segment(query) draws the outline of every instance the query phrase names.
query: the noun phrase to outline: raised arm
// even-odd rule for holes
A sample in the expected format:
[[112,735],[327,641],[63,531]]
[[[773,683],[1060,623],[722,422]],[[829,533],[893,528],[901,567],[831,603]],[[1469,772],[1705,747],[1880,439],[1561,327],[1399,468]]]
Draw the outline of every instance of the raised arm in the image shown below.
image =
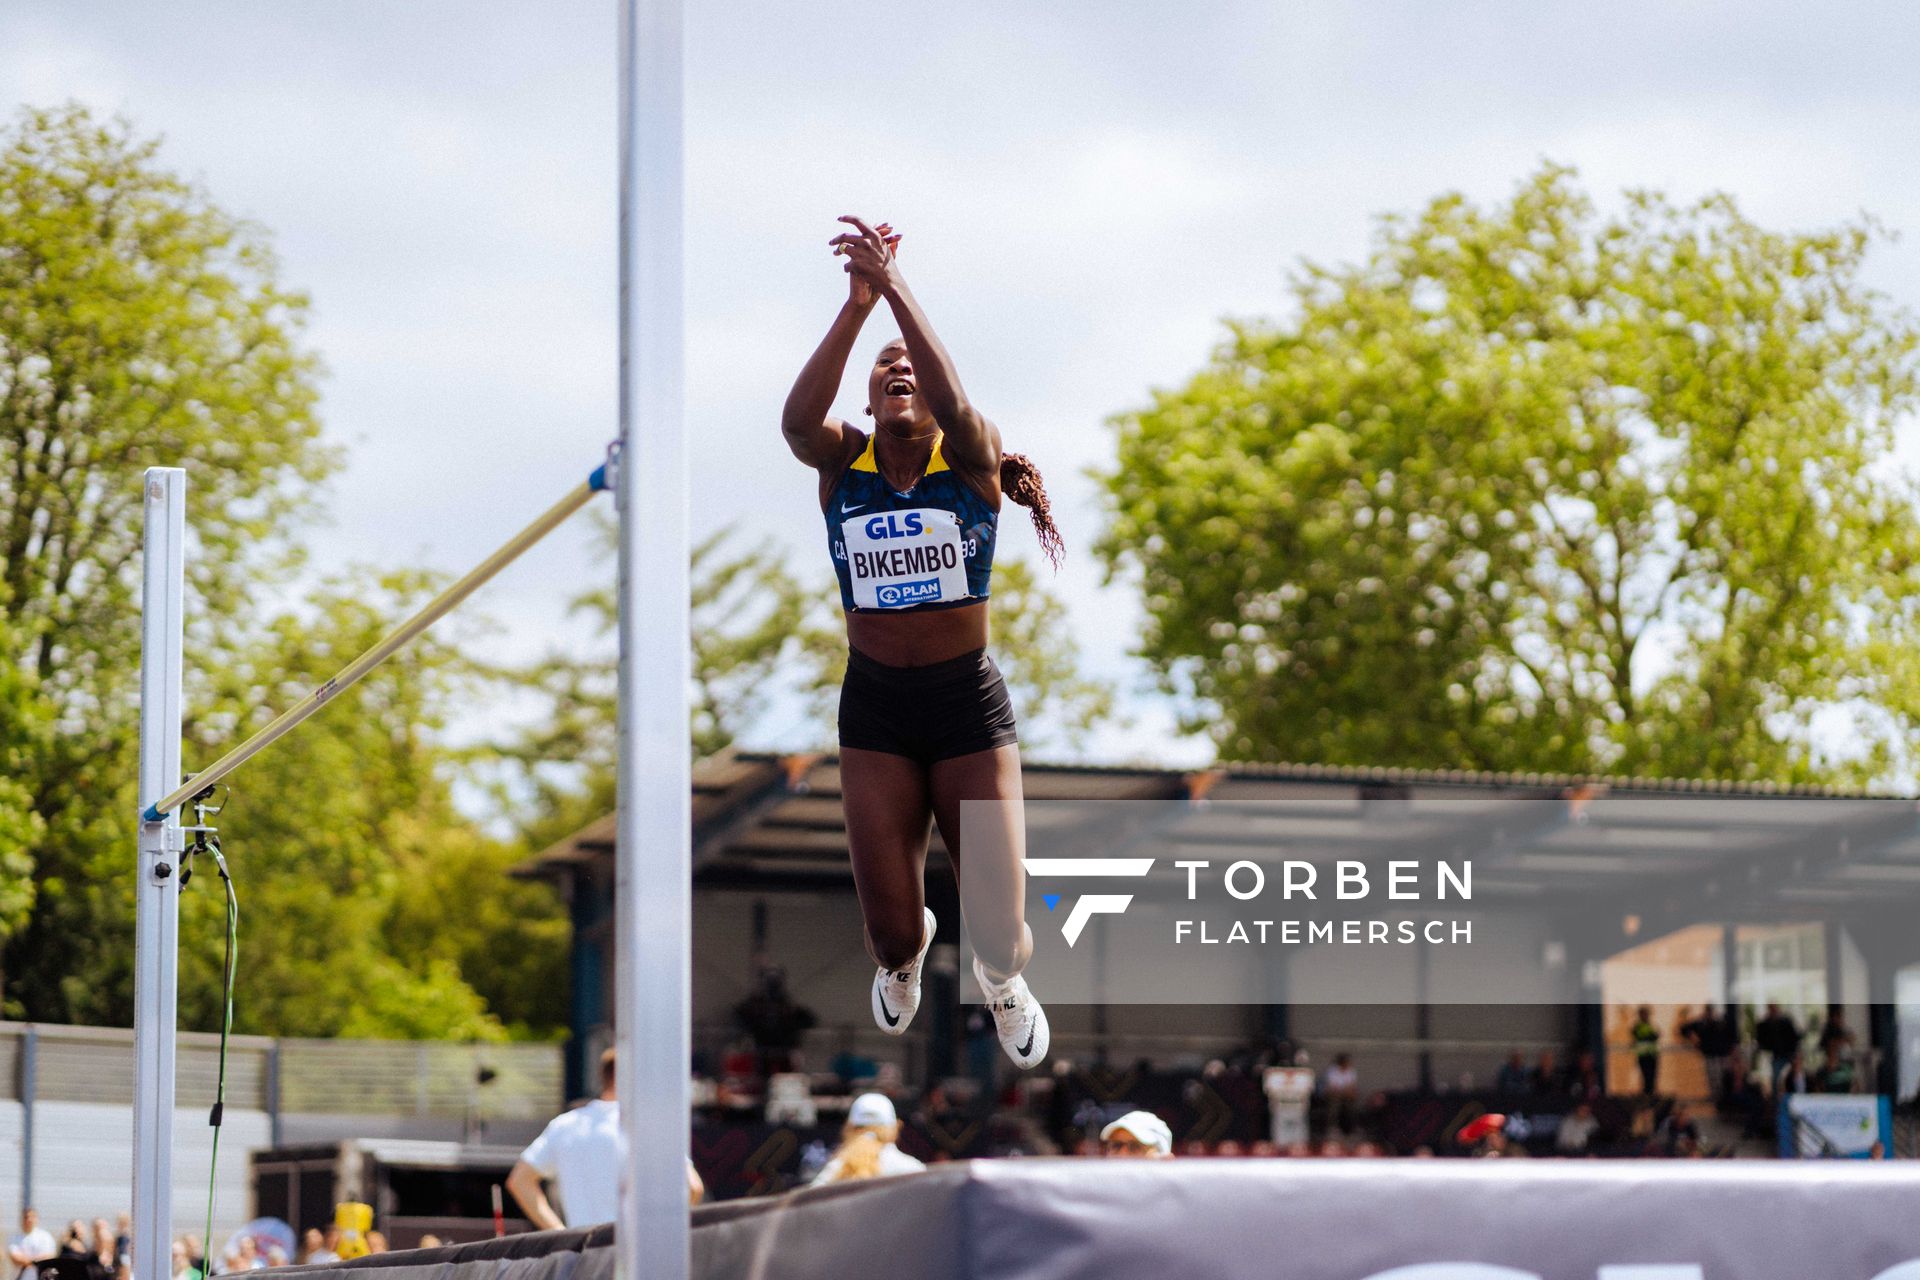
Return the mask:
[[846,215],[839,220],[857,229],[832,241],[849,260],[847,271],[866,280],[889,303],[913,362],[917,387],[945,437],[944,448],[947,458],[996,477],[1002,455],[999,430],[970,404],[952,361],[901,274],[887,225],[873,229],[858,218]]
[[872,307],[871,300],[863,307],[850,298],[835,318],[825,337],[803,368],[786,399],[782,420],[782,434],[797,459],[817,469],[829,466],[843,457],[849,424],[829,414],[851,349]]
[[[797,459],[817,469],[832,468],[844,460],[849,424],[830,415],[831,406],[840,385],[852,347],[879,297],[878,292],[864,277],[856,275],[849,280],[849,296],[822,341],[803,368],[789,394],[783,411],[782,433]],[[877,232],[887,244],[890,228],[883,223]],[[897,244],[899,237],[891,236],[890,243]]]

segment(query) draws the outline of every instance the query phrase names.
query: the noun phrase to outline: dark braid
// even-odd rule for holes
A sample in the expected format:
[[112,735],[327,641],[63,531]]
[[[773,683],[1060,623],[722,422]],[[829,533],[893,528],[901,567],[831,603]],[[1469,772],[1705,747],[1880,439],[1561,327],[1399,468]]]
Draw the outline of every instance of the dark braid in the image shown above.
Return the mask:
[[1027,508],[1041,548],[1054,568],[1059,569],[1064,553],[1063,540],[1053,518],[1050,502],[1039,470],[1026,455],[1013,452],[1003,452],[1000,470],[1000,479],[1004,495],[1020,506]]

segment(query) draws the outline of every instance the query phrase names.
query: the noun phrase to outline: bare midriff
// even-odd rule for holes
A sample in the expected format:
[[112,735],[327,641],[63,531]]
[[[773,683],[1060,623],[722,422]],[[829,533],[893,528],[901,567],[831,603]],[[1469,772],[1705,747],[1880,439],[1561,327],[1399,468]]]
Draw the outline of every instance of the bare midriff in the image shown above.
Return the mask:
[[920,667],[933,665],[985,647],[989,638],[989,604],[985,601],[950,609],[901,612],[853,612],[846,615],[850,646],[878,663],[898,667]]

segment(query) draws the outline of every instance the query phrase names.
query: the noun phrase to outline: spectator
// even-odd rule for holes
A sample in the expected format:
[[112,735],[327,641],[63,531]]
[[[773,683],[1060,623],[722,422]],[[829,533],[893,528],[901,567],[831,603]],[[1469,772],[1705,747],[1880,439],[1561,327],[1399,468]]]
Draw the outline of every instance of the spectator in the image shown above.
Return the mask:
[[243,1272],[264,1268],[265,1264],[259,1255],[257,1244],[251,1235],[243,1235],[234,1241],[223,1258],[223,1271],[230,1273]]
[[1649,1096],[1656,1093],[1660,1061],[1660,1032],[1652,1020],[1650,1007],[1643,1005],[1638,1008],[1636,1019],[1629,1031],[1635,1058],[1642,1079],[1642,1093]]
[[36,1280],[38,1272],[37,1263],[55,1258],[58,1249],[51,1233],[39,1226],[39,1213],[31,1206],[23,1210],[21,1232],[8,1243],[8,1259],[16,1269],[15,1280]]
[[338,1254],[329,1247],[321,1230],[317,1228],[309,1228],[302,1236],[301,1250],[298,1256],[301,1265],[316,1265],[340,1261]]
[[98,1261],[92,1250],[86,1224],[81,1219],[74,1219],[70,1223],[60,1242],[60,1247],[54,1258],[42,1264],[39,1269],[41,1280],[96,1280]]
[[1775,1097],[1812,1092],[1809,1074],[1805,1068],[1801,1050],[1795,1046],[1775,1078]]
[[1823,1035],[1823,1061],[1808,1081],[1808,1091],[1819,1093],[1850,1093],[1854,1090],[1856,1076],[1852,1062],[1842,1054],[1842,1040],[1828,1040]]
[[900,1150],[896,1144],[900,1126],[893,1103],[882,1093],[867,1093],[857,1097],[849,1111],[839,1147],[810,1185],[822,1185],[918,1172],[926,1168],[922,1162]]
[[1800,1029],[1791,1017],[1783,1012],[1778,1004],[1769,1002],[1766,1007],[1766,1016],[1755,1025],[1755,1042],[1758,1048],[1769,1054],[1773,1090],[1777,1095],[1780,1091],[1779,1079],[1799,1050],[1801,1039]]
[[113,1227],[105,1217],[94,1219],[92,1250],[98,1260],[100,1276],[109,1278],[118,1276],[122,1268],[122,1259]]
[[1568,1073],[1566,1079],[1566,1093],[1577,1099],[1593,1100],[1604,1096],[1606,1092],[1604,1079],[1593,1051],[1583,1049],[1577,1054],[1575,1063]]
[[117,1215],[115,1226],[115,1253],[125,1264],[130,1265],[132,1253],[131,1213],[123,1212]]
[[1724,1098],[1727,1092],[1726,1074],[1728,1061],[1738,1047],[1738,1034],[1729,1009],[1717,1014],[1711,1004],[1703,1007],[1700,1017],[1680,1026],[1680,1036],[1701,1054],[1710,1093],[1716,1100]]
[[1664,1154],[1670,1157],[1684,1157],[1699,1154],[1700,1130],[1686,1103],[1677,1100],[1656,1132],[1655,1141],[1664,1147]]
[[197,1235],[190,1233],[182,1237],[182,1242],[187,1248],[189,1268],[198,1275],[204,1277],[208,1270],[202,1243]]
[[1544,1095],[1556,1095],[1564,1092],[1564,1074],[1558,1065],[1553,1051],[1549,1049],[1542,1051],[1531,1074],[1530,1082],[1533,1093]]
[[769,965],[762,969],[756,991],[736,1006],[735,1016],[752,1039],[759,1057],[760,1073],[765,1076],[794,1069],[794,1057],[804,1033],[816,1024],[815,1014],[793,1001],[787,990],[784,973],[780,967]]
[[[567,1227],[544,1193],[543,1180],[554,1179],[573,1225],[588,1226],[612,1221],[618,1214],[618,1178],[625,1156],[616,1095],[616,1057],[613,1049],[603,1052],[600,1064],[601,1092],[599,1097],[555,1118],[523,1153],[510,1172],[506,1186],[529,1219],[542,1231]],[[686,1168],[689,1203],[699,1203],[705,1189],[690,1160]]]
[[369,1254],[379,1254],[388,1252],[390,1248],[389,1243],[383,1233],[376,1230],[371,1230],[365,1235]]
[[1508,1059],[1497,1071],[1494,1082],[1495,1092],[1505,1095],[1520,1095],[1529,1092],[1530,1076],[1521,1051],[1515,1048],[1510,1054]]
[[1496,1113],[1488,1113],[1478,1117],[1461,1128],[1457,1135],[1458,1142],[1476,1157],[1496,1158],[1507,1155],[1508,1145],[1505,1129],[1507,1117]]
[[1843,1055],[1850,1055],[1854,1047],[1855,1041],[1852,1031],[1846,1026],[1844,1007],[1830,1006],[1827,1018],[1819,1037],[1818,1046],[1823,1053],[1831,1047],[1837,1047]]
[[1342,1134],[1351,1134],[1357,1123],[1359,1079],[1350,1054],[1344,1052],[1337,1055],[1323,1074],[1322,1088],[1327,1107],[1328,1122],[1339,1129]]
[[1562,1156],[1584,1156],[1589,1154],[1591,1139],[1600,1126],[1591,1104],[1582,1100],[1561,1120],[1555,1135],[1555,1151]]
[[170,1253],[170,1274],[173,1280],[185,1280],[193,1271],[187,1247],[184,1239],[177,1239],[172,1243]]
[[1761,1138],[1766,1136],[1770,1127],[1768,1120],[1769,1111],[1767,1099],[1755,1075],[1742,1056],[1736,1054],[1729,1059],[1726,1080],[1726,1095],[1721,1101],[1726,1116],[1739,1118],[1742,1123],[1742,1138]]
[[1152,1112],[1135,1109],[1103,1127],[1100,1134],[1104,1155],[1110,1158],[1144,1158],[1155,1159],[1170,1158],[1172,1154],[1172,1134],[1169,1126]]

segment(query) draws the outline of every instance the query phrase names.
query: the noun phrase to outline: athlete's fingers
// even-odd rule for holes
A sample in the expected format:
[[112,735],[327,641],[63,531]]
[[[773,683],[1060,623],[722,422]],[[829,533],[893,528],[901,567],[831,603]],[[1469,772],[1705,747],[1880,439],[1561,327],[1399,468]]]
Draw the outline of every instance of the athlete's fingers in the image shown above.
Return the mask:
[[861,219],[852,215],[843,215],[836,220],[852,225],[857,228],[863,238],[873,236],[873,230]]
[[884,235],[858,218],[850,217],[851,223],[857,227],[861,233],[863,239],[878,251],[884,252]]

